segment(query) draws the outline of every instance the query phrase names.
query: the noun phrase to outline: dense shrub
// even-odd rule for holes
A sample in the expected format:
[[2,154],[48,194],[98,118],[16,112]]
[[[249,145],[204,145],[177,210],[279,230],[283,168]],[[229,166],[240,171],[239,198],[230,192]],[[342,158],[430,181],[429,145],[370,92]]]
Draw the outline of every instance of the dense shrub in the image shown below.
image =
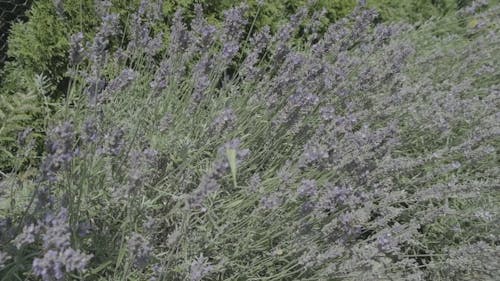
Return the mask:
[[[112,12],[103,14],[95,35],[76,33],[70,37],[70,86],[63,105],[50,120],[45,153],[38,170],[32,175],[6,174],[0,184],[0,276],[6,280],[57,279],[110,280],[494,280],[498,270],[498,169],[499,125],[498,106],[500,6],[466,8],[459,15],[415,27],[405,24],[377,23],[377,13],[362,5],[348,16],[329,25],[325,34],[315,32],[320,23],[305,9],[300,9],[275,31],[265,27],[247,34],[252,19],[243,17],[249,7],[241,6],[225,11],[222,23],[215,26],[205,19],[199,5],[189,25],[180,10],[173,16],[168,44],[161,42],[160,30],[153,30],[160,18],[152,1],[149,8],[136,10],[125,18]],[[304,40],[300,43],[293,39],[298,33]],[[131,40],[119,41],[126,32]],[[443,30],[444,22],[453,28]]]
[[[14,21],[24,19],[24,15],[26,10],[28,10],[31,6],[32,0],[12,0],[10,1],[4,1],[0,2],[0,69],[1,69],[6,58],[7,44],[7,40],[11,23]],[[0,79],[1,82],[1,76]]]
[[[76,0],[60,1],[38,0],[29,14],[29,21],[14,24],[10,38],[9,61],[2,72],[0,91],[1,95],[31,92],[30,86],[37,75],[42,75],[47,78],[47,96],[56,103],[67,91],[69,78],[66,74],[69,52],[69,34],[83,32],[87,39],[93,35],[98,25],[98,14],[106,7],[96,7],[95,1],[88,0],[84,1]],[[448,12],[456,7],[455,0],[425,1],[418,0],[402,1],[369,0],[367,4],[380,10],[380,21],[411,21],[422,20]],[[246,14],[252,21],[245,27],[247,32],[268,25],[273,32],[292,14],[309,1],[303,0],[256,1],[250,0]],[[354,7],[358,0],[318,0],[311,6],[316,13],[312,18],[321,19],[314,28],[317,33],[324,32],[329,23],[334,22],[349,13]],[[185,17],[188,21],[194,17],[194,4],[200,1],[188,0],[180,1],[164,1],[156,9],[162,12],[162,20],[156,21],[153,30],[162,31],[166,40],[169,35],[168,26],[176,9],[180,7],[185,8]],[[204,6],[209,23],[220,26],[224,15],[220,12],[232,6],[235,1],[223,0],[205,1]],[[120,14],[122,24],[140,4],[140,0],[128,0],[126,1],[111,1],[113,12]],[[9,129],[10,134],[4,138],[0,142],[12,154],[16,148],[12,141],[20,131]],[[115,38],[114,47],[119,41],[130,40],[130,31],[125,30],[122,38]],[[4,161],[0,166],[0,170],[12,169],[12,164]],[[31,105],[35,111],[42,111],[43,103],[35,103]],[[296,36],[300,40],[304,39],[300,31]],[[32,118],[38,114],[25,112]],[[44,131],[41,127],[35,131]],[[38,125],[44,123],[37,120]],[[43,100],[43,96],[36,99]]]

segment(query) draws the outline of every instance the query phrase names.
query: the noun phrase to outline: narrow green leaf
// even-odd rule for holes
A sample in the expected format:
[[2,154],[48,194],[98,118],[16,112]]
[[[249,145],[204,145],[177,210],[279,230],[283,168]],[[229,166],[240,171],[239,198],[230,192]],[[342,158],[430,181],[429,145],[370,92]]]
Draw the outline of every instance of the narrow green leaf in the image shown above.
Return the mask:
[[234,149],[227,149],[226,153],[227,153],[228,160],[230,167],[233,179],[234,187],[238,186],[237,185],[236,175],[237,173],[236,154],[236,150]]

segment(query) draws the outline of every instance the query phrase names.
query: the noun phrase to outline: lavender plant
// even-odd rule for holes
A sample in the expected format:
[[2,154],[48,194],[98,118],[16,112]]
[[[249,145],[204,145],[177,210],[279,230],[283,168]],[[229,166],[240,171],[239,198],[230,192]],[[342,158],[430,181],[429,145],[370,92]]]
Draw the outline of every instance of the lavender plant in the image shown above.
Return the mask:
[[[64,107],[54,118],[41,167],[29,179],[10,174],[1,186],[0,276],[40,279],[127,280],[495,280],[498,272],[498,220],[499,206],[498,151],[499,37],[499,5],[464,9],[460,14],[418,26],[377,23],[377,12],[361,4],[348,16],[331,24],[323,34],[316,26],[320,13],[305,6],[277,31],[248,29],[253,19],[244,17],[245,5],[227,11],[222,26],[211,26],[203,17],[202,6],[196,6],[196,18],[186,21],[181,10],[174,15],[168,48],[156,48],[160,34],[148,29],[156,22],[154,3],[145,0],[129,20],[105,14],[93,40],[79,34],[73,35],[73,81]],[[117,34],[134,39],[123,46],[105,47]],[[453,32],[443,32],[442,22],[454,23]]]

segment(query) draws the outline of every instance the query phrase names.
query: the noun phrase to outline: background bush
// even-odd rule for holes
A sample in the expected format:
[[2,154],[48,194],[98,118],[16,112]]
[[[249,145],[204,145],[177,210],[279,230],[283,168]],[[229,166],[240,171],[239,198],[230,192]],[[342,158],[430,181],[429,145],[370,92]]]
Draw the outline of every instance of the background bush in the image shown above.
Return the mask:
[[7,40],[11,23],[17,20],[21,20],[25,18],[24,15],[25,11],[29,9],[31,5],[32,0],[13,0],[9,1],[2,1],[0,4],[0,66],[1,69],[6,58],[7,44]]

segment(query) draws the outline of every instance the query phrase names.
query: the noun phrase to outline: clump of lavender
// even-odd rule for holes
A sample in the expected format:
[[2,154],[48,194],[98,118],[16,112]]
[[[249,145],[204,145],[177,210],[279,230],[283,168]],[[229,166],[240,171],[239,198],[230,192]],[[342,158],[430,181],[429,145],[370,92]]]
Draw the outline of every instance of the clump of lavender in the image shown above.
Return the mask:
[[66,122],[52,129],[46,142],[47,155],[42,164],[43,178],[52,182],[57,181],[57,173],[62,170],[69,168],[73,158],[78,155],[78,151],[75,146],[75,141],[76,133],[73,124]]
[[62,280],[68,272],[77,271],[83,272],[91,256],[81,253],[80,251],[67,248],[63,252],[59,252],[52,250],[48,250],[41,259],[39,258],[35,258],[32,268],[35,275],[37,276],[41,276],[44,281],[49,280]]
[[32,267],[33,272],[36,276],[40,276],[44,280],[62,280],[68,272],[76,271],[83,272],[92,256],[85,254],[78,250],[71,249],[69,226],[68,222],[69,218],[67,209],[62,208],[58,214],[48,214],[42,223],[41,228],[45,231],[41,235],[44,252],[43,257],[34,259]]
[[102,16],[102,22],[100,27],[92,43],[87,44],[87,56],[91,63],[96,67],[97,67],[104,63],[107,56],[107,50],[109,43],[109,39],[119,33],[119,16],[116,14],[106,14]]
[[115,14],[109,13],[111,3],[108,1],[98,1],[96,6],[97,12],[101,18],[101,24],[92,42],[86,42],[85,47],[83,43],[84,37],[82,31],[71,36],[70,45],[70,51],[69,58],[71,67],[82,63],[85,58],[90,65],[90,69],[86,70],[78,70],[72,69],[67,72],[72,76],[79,79],[83,78],[86,82],[85,91],[89,98],[89,103],[94,106],[101,101],[100,95],[106,86],[107,82],[103,75],[103,68],[108,61],[110,45],[110,40],[121,32],[120,30],[119,15]]
[[273,193],[262,197],[259,202],[262,207],[262,208],[270,210],[280,207],[283,203],[284,202],[283,195],[281,192],[275,192]]
[[195,17],[192,21],[190,25],[191,29],[189,33],[190,39],[192,41],[189,47],[189,51],[186,53],[196,53],[198,52],[203,53],[208,51],[217,38],[217,28],[213,25],[208,22],[205,18],[203,13],[203,9],[201,4],[195,4]]

